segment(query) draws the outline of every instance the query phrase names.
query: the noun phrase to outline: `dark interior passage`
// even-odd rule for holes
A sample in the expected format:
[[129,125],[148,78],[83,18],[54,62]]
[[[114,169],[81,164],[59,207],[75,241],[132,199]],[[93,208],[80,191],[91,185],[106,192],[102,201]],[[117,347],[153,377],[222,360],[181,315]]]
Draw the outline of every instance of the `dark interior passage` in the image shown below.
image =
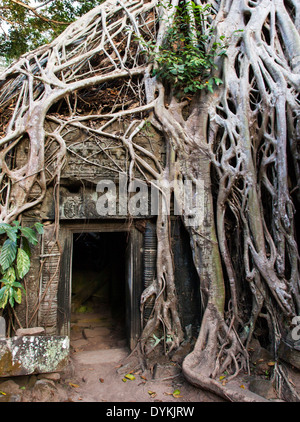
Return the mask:
[[73,234],[72,287],[71,344],[76,349],[106,348],[123,346],[126,342],[126,329],[125,324],[126,320],[125,261],[127,241],[127,233],[119,232],[93,232]]
[[189,235],[183,225],[180,221],[174,221],[172,227],[172,240],[173,238],[172,248],[175,265],[175,279],[181,323],[187,334],[197,337],[201,325],[202,311],[201,304],[199,279],[193,260]]

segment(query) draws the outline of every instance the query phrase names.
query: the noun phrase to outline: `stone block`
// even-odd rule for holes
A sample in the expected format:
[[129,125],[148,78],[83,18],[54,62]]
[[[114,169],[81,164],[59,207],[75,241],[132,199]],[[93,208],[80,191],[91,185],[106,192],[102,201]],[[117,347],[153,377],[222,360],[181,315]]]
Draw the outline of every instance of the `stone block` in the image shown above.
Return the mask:
[[23,336],[21,337],[13,337],[5,339],[0,339],[0,377],[27,375],[37,373],[45,373],[61,371],[68,362],[69,350],[69,338],[65,336]]
[[12,380],[7,380],[3,382],[0,382],[0,392],[1,390],[0,399],[0,403],[3,402],[20,402],[21,400],[21,391],[19,385]]
[[60,374],[57,372],[52,372],[54,373],[50,373],[42,374],[38,375],[38,379],[47,379],[53,381],[59,381],[61,378]]
[[277,399],[277,396],[275,390],[271,381],[262,379],[255,379],[250,382],[249,386],[249,390],[269,400],[276,399]]
[[288,342],[281,341],[278,352],[280,358],[286,362],[290,364],[299,370],[300,370],[300,342],[298,339],[298,342],[292,342],[288,343]]
[[184,359],[191,350],[192,349],[192,345],[188,342],[187,342],[183,344],[172,354],[171,360],[177,363],[182,364],[182,363]]
[[250,361],[255,367],[255,373],[259,375],[264,375],[269,372],[273,362],[274,362],[274,358],[272,354],[266,349],[260,346],[258,342],[255,345],[254,350],[251,354]]
[[88,339],[90,338],[102,336],[106,337],[107,336],[110,334],[110,330],[108,328],[104,327],[97,327],[93,329],[84,329],[83,332],[83,336]]
[[45,334],[45,329],[42,327],[33,327],[31,328],[23,328],[17,329],[16,334],[16,336],[36,336]]

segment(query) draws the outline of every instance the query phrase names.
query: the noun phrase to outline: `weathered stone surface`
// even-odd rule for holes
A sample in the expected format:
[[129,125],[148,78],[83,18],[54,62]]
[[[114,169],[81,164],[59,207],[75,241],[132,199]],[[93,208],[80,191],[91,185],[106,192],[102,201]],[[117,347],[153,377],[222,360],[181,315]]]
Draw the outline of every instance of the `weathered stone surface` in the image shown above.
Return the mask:
[[249,386],[249,390],[269,400],[276,399],[277,399],[277,396],[275,390],[271,381],[262,379],[255,379],[250,382]]
[[187,342],[186,343],[180,346],[172,355],[171,360],[174,362],[181,364],[186,356],[191,351],[192,347],[191,343]]
[[22,337],[13,337],[0,340],[0,377],[20,375],[26,375],[36,373],[47,373],[61,370],[67,364],[69,353],[69,338],[64,336],[24,336]]
[[61,378],[60,374],[57,372],[53,372],[51,373],[47,373],[38,375],[38,379],[47,379],[53,381],[59,381]]
[[252,346],[254,344],[253,350],[254,348],[254,350],[251,354],[250,361],[254,366],[255,364],[255,370],[256,374],[257,374],[263,375],[270,370],[270,365],[274,360],[274,359],[272,355],[268,350],[264,348],[259,345],[259,342],[252,342]]
[[278,353],[280,358],[286,362],[291,364],[292,365],[296,368],[300,370],[300,343],[299,339],[298,342],[292,341],[288,342],[291,339],[287,339],[287,342],[282,342],[280,343]]
[[77,340],[72,340],[72,347],[76,350],[78,348],[80,348],[88,345],[90,343],[85,339],[75,339]]
[[153,374],[152,378],[156,380],[161,380],[171,378],[178,375],[182,371],[175,365],[161,365],[157,364],[153,369]]
[[11,380],[8,380],[1,383],[0,384],[0,392],[1,390],[0,399],[0,403],[3,402],[19,402],[20,400],[20,388],[18,384]]
[[5,338],[6,334],[6,323],[4,318],[2,317],[0,317],[0,338]]
[[86,351],[74,356],[74,358],[77,362],[81,364],[98,365],[105,363],[119,363],[128,356],[128,352],[127,348],[119,349],[108,349],[92,351]]
[[93,329],[85,329],[83,330],[83,334],[85,338],[89,338],[102,336],[106,336],[110,334],[110,330],[108,328],[104,327],[97,327]]
[[32,401],[45,402],[58,401],[57,396],[57,389],[53,381],[45,379],[41,380],[38,380],[35,384],[33,388],[32,395]]
[[15,394],[19,393],[19,388],[20,388],[18,384],[12,380],[7,380],[5,381],[0,383],[0,389],[3,393],[8,394]]
[[16,336],[35,336],[42,335],[45,333],[45,329],[42,327],[34,327],[30,328],[23,328],[17,329],[16,334]]
[[75,375],[75,367],[74,363],[70,358],[69,361],[67,365],[60,371],[61,376],[61,380],[65,381],[64,380],[73,378]]
[[92,317],[85,316],[82,319],[77,321],[75,325],[82,329],[82,328],[86,328],[103,327],[108,326],[110,323],[110,321],[105,318],[97,317],[92,316]]
[[[37,381],[37,375],[32,374],[29,379],[27,384],[26,388],[30,388],[29,389],[33,387],[34,386],[36,381]],[[20,378],[19,376],[18,379]]]

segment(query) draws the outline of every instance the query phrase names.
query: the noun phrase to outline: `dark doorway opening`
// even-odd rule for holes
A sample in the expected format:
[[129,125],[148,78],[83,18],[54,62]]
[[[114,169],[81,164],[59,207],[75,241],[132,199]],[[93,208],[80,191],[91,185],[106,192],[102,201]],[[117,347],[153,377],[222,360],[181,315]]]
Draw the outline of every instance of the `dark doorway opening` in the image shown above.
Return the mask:
[[127,346],[126,319],[126,256],[127,232],[86,232],[73,234],[72,284],[71,313],[71,346],[78,350],[93,350]]

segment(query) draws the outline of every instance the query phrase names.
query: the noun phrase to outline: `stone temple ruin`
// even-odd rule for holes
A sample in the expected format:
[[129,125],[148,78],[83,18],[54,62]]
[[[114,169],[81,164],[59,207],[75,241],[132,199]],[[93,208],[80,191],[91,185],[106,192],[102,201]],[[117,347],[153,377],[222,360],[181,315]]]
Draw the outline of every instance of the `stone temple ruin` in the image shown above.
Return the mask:
[[[31,252],[31,266],[23,281],[26,293],[9,318],[10,339],[2,340],[0,376],[46,370],[28,363],[39,357],[30,355],[27,366],[16,357],[22,349],[22,328],[26,329],[27,335],[35,333],[36,327],[43,330],[40,341],[53,338],[64,352],[57,363],[51,359],[51,371],[64,365],[72,340],[72,328],[77,315],[85,311],[100,312],[99,319],[104,308],[117,319],[115,323],[123,334],[123,342],[133,351],[149,321],[162,321],[158,314],[153,318],[154,297],[159,298],[161,309],[168,309],[164,317],[169,333],[175,327],[170,347],[176,349],[186,335],[190,338],[199,332],[201,313],[199,278],[194,266],[189,236],[181,221],[180,212],[174,212],[175,203],[173,194],[166,200],[170,202],[162,237],[168,232],[168,246],[162,249],[163,242],[158,242],[157,223],[160,212],[158,207],[161,196],[155,183],[167,179],[166,168],[175,155],[153,115],[154,100],[147,98],[145,81],[146,57],[128,27],[133,23],[126,6],[111,5],[108,1],[69,26],[64,33],[51,43],[22,57],[2,74],[0,84],[0,123],[1,143],[0,160],[3,165],[1,176],[0,220],[10,223],[19,218],[23,227],[28,227],[37,222],[43,223],[44,231]],[[146,23],[138,30],[147,37],[155,25],[155,10],[147,1],[142,11]],[[147,340],[157,328],[149,324]],[[174,269],[166,268],[171,262],[172,252]],[[158,283],[168,283],[172,284],[166,289]],[[47,348],[45,344],[40,347],[44,355]],[[81,33],[81,25],[86,26],[86,32]],[[132,2],[134,13],[139,13]],[[50,82],[52,72],[55,83]],[[26,73],[29,68],[33,78]],[[160,271],[157,276],[158,260]],[[158,243],[161,249],[157,254]],[[116,64],[120,58],[120,67]]]
[[[44,234],[40,236],[40,242],[32,250],[31,268],[26,277],[27,293],[26,298],[16,309],[19,324],[23,327],[43,327],[45,339],[50,336],[58,342],[58,348],[67,339],[72,338],[71,327],[77,316],[84,312],[100,315],[104,308],[117,317],[117,323],[124,334],[126,344],[132,351],[136,345],[144,325],[151,312],[151,302],[147,303],[141,318],[141,294],[156,276],[156,216],[151,214],[151,203],[156,197],[150,191],[139,194],[138,184],[131,192],[125,175],[130,164],[127,151],[113,140],[91,136],[79,128],[74,128],[65,138],[67,148],[66,162],[61,175],[59,209],[55,206],[53,185],[49,187],[42,203],[23,214],[23,225],[30,226],[37,221],[44,223]],[[194,268],[188,235],[182,224],[179,216],[171,215],[172,250],[174,257],[176,290],[178,294],[180,317],[190,336],[199,329],[201,309],[198,277]],[[166,158],[165,144],[160,133],[151,127],[147,127],[135,137],[135,143],[142,151],[152,150],[162,167]],[[112,182],[115,187],[114,196],[111,200],[115,201],[115,212],[102,215],[97,210],[98,201],[105,196],[104,190],[98,193],[101,181],[105,183]],[[22,167],[26,161],[28,147],[24,141],[16,151],[16,167]],[[43,372],[43,367],[34,368],[21,364],[21,368],[2,369],[2,375],[24,373],[36,370]],[[131,121],[123,119],[111,126],[112,133],[125,130]],[[67,347],[58,362],[49,362],[46,371],[59,368],[65,363]],[[128,203],[131,199],[136,205],[135,215],[128,215]],[[59,243],[55,241],[56,213],[59,213]],[[135,180],[141,183],[145,180],[141,172]],[[50,122],[50,130],[55,131],[55,122]],[[46,162],[52,153],[51,149],[46,152]],[[120,204],[121,194],[127,203]]]
[[[299,315],[299,243],[295,215],[299,208],[299,162],[297,152],[299,121],[298,56],[298,8],[295,1],[257,1],[245,11],[245,2],[216,2],[204,23],[199,6],[208,4],[200,0],[192,13],[186,0],[183,13],[171,2],[173,13],[155,0],[107,0],[73,23],[52,42],[21,57],[0,75],[0,222],[11,224],[17,220],[23,229],[43,222],[44,232],[32,250],[30,270],[22,280],[26,291],[21,303],[2,312],[8,321],[7,338],[0,340],[0,376],[46,371],[41,358],[48,357],[47,372],[56,370],[65,364],[71,347],[89,338],[90,333],[79,316],[91,311],[99,321],[109,316],[112,324],[119,329],[119,341],[144,358],[154,351],[169,356],[186,342],[193,350],[185,351],[181,372],[191,384],[220,395],[226,399],[242,395],[237,381],[249,367],[248,347],[253,339],[272,350],[274,383],[281,397],[284,383],[294,397],[291,384],[277,358],[287,359],[286,347],[298,356],[296,340],[290,341],[292,317]],[[163,46],[174,55],[179,54],[182,43],[173,43],[168,28],[176,28],[183,16],[193,26],[197,17],[201,34],[210,34],[208,42],[197,45],[198,53],[210,55],[215,36],[234,40],[227,46],[226,59],[219,53],[209,71],[217,76],[209,79],[205,72],[193,79],[200,91],[190,95],[156,72],[160,63],[150,53]],[[185,48],[190,35],[193,31],[182,29]],[[75,325],[82,331],[83,338],[76,338]],[[58,354],[49,346],[56,343]],[[183,201],[186,193],[192,203]],[[167,212],[160,212],[161,204]]]

